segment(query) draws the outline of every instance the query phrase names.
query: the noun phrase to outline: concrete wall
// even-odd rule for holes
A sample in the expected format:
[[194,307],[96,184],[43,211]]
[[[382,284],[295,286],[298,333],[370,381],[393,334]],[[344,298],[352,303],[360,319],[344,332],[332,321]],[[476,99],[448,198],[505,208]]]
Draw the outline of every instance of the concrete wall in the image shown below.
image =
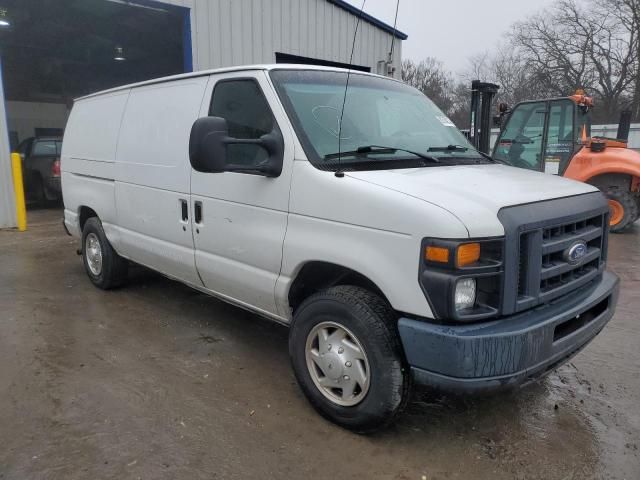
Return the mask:
[[6,107],[9,126],[9,130],[17,131],[20,141],[35,135],[34,128],[64,128],[68,117],[69,112],[65,104],[24,102],[8,101]]
[[[165,3],[190,8],[194,71],[235,65],[269,63],[275,63],[275,52],[285,53],[345,63],[349,63],[354,32],[357,16],[325,0],[161,0]],[[359,26],[352,64],[370,67],[373,73],[378,73],[378,62],[386,60],[391,43],[391,34],[362,19]],[[402,41],[396,38],[393,64],[399,78],[402,50]]]

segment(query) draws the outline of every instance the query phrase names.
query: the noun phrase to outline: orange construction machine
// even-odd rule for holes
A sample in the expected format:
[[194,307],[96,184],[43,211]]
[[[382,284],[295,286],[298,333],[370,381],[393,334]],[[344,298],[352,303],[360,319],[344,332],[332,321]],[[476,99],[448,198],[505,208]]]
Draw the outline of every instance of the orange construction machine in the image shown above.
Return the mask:
[[[608,199],[610,208],[609,224],[611,232],[620,232],[637,220],[640,215],[640,152],[627,148],[631,116],[630,112],[622,112],[616,139],[591,136],[591,110],[594,102],[579,89],[574,95],[567,97],[521,102],[511,109],[504,104],[499,105],[500,115],[494,119],[502,127],[492,153],[493,158],[513,166],[559,175],[594,185],[601,190]],[[480,150],[488,153],[489,111],[492,98],[498,90],[496,85],[479,82],[473,82],[472,119],[470,139]],[[481,118],[480,125],[476,126],[476,118]]]

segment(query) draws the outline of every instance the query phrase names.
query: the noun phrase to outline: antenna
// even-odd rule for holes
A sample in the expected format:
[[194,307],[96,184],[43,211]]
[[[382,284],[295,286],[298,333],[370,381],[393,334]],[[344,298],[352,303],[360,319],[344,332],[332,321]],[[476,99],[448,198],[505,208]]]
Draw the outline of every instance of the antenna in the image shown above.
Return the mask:
[[357,34],[359,24],[363,14],[363,10],[367,0],[363,0],[356,23],[349,63],[349,67],[347,71],[347,77],[344,92],[338,127],[338,168],[335,174],[338,178],[344,176],[344,173],[340,171],[341,155],[341,138],[342,124],[345,107],[350,76]]
[[[392,36],[390,50],[388,57],[388,61],[387,74],[389,74],[389,66],[391,66],[393,61],[394,45],[395,45],[396,31],[397,20],[399,8],[399,0],[397,0],[396,7]],[[391,73],[395,73],[395,69],[393,68]]]

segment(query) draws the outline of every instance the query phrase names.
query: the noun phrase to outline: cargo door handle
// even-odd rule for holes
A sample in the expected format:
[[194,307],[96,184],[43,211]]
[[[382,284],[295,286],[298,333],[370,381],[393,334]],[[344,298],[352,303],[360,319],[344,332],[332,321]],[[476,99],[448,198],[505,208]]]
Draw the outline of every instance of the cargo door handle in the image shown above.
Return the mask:
[[197,225],[202,223],[202,202],[198,201],[197,200],[194,204],[194,221]]
[[180,198],[181,214],[181,218],[183,222],[187,222],[188,220],[188,205],[187,200],[181,199]]

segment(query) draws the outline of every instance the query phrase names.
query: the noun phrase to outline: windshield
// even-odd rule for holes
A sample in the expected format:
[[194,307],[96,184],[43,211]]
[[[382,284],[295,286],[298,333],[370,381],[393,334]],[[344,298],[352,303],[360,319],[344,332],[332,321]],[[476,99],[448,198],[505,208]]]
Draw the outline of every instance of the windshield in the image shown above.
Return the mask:
[[[415,89],[396,81],[354,73],[350,74],[339,145],[338,140],[340,117],[345,91],[347,74],[342,72],[299,70],[273,70],[271,76],[310,161],[318,168],[332,170],[345,167],[363,169],[376,168],[375,164],[383,162],[385,168],[400,168],[486,162],[473,148],[450,120],[425,96]],[[417,160],[412,165],[406,162],[412,159]]]

